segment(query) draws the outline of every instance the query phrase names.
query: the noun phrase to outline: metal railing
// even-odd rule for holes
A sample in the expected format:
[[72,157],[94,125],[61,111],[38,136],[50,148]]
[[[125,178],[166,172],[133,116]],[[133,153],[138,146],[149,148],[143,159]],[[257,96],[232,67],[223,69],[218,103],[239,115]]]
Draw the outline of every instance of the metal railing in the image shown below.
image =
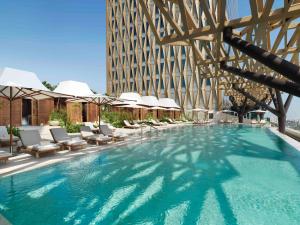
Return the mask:
[[146,127],[149,126],[150,128],[150,136],[153,128],[154,130],[158,131],[158,128],[157,128],[150,124],[148,124],[142,123],[144,124],[140,124],[141,131],[140,134],[142,140],[143,136],[143,127],[146,126]]

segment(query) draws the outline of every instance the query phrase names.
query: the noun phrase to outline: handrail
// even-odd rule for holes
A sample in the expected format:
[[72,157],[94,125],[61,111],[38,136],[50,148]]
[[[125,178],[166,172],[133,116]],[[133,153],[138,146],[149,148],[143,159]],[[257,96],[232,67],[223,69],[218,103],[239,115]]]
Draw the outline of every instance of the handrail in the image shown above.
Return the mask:
[[158,128],[154,127],[154,126],[149,124],[148,126],[150,126],[150,128],[155,128],[153,129],[158,130]]
[[140,135],[142,139],[143,137],[143,126],[145,125],[150,127],[150,133],[152,128],[157,131],[159,130],[159,129],[150,124],[142,123],[140,125],[141,130]]

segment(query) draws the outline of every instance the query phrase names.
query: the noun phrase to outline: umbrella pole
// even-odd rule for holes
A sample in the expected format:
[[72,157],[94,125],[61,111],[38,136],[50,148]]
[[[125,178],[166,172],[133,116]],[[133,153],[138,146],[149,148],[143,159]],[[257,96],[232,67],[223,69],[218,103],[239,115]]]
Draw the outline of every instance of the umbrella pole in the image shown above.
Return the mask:
[[100,99],[98,99],[98,103],[99,111],[98,116],[99,126],[98,124],[99,131],[99,135],[101,132],[101,126],[100,128],[101,120],[101,108]]
[[10,152],[12,155],[13,151],[13,136],[12,121],[12,100],[13,102],[12,95],[12,87],[10,87],[10,101],[9,99],[10,103],[10,117],[9,122],[10,120],[9,124],[10,122]]

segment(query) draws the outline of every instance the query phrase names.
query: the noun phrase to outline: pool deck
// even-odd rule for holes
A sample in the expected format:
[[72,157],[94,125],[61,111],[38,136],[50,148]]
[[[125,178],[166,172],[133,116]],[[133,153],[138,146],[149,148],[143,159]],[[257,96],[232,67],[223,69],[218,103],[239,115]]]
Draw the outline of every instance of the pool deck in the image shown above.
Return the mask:
[[276,127],[270,127],[269,129],[270,131],[284,140],[289,144],[299,151],[300,151],[300,142],[292,138],[287,135],[280,133]]
[[93,145],[89,145],[84,149],[76,151],[70,151],[66,150],[57,152],[57,154],[51,156],[43,157],[37,159],[29,154],[23,153],[19,155],[10,158],[7,164],[0,164],[0,177],[3,177],[19,173],[28,171],[57,163],[75,158],[76,157],[85,155],[94,154],[103,151],[108,150],[115,147],[127,145],[128,144],[139,143],[142,141],[146,141],[150,138],[156,138],[154,134],[152,137],[146,136],[150,131],[155,133],[163,130],[170,129],[191,125],[192,124],[187,123],[185,124],[170,124],[166,126],[157,127],[156,126],[157,130],[149,127],[143,129],[143,136],[141,136],[141,129],[118,129],[118,130],[128,134],[128,138],[124,141],[110,143],[106,145],[97,146]]

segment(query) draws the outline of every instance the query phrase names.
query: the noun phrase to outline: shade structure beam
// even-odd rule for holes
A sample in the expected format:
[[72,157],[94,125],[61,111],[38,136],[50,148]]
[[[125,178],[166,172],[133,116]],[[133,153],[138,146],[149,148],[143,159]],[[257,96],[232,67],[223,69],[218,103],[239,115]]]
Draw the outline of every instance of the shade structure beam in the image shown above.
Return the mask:
[[279,115],[279,112],[275,109],[270,106],[263,101],[260,101],[249,93],[243,89],[239,87],[237,86],[239,85],[233,85],[233,87],[232,88],[243,95],[244,96],[246,97],[257,104],[257,105],[261,106],[265,108],[273,114],[277,116]]
[[273,95],[273,91],[271,89],[270,92],[273,96],[272,98],[275,108],[275,109],[270,106],[263,101],[260,101],[243,89],[239,87],[237,86],[239,85],[233,85],[233,89],[234,89],[254,102],[264,107],[278,118],[278,126],[279,130],[281,133],[285,133],[286,121],[286,116],[291,102],[293,97],[292,95],[289,95],[285,103],[283,103],[282,96],[279,90],[275,90],[275,95]]
[[220,68],[223,70],[228,72],[258,83],[265,85],[269,87],[274,88],[281,91],[300,97],[300,85],[297,84],[293,82],[276,78],[262,74],[249,71],[242,70],[242,69],[231,66],[226,65],[224,61],[220,63]]
[[282,58],[251,43],[233,35],[232,27],[225,27],[223,33],[223,38],[224,42],[235,48],[239,50],[245,54],[261,63],[275,71],[281,74],[285,77],[299,84],[300,84],[300,68],[299,66],[288,61]]
[[238,115],[238,119],[239,123],[243,123],[244,116],[249,112],[255,109],[259,106],[259,104],[251,105],[248,102],[248,98],[246,95],[242,103],[242,105],[238,105],[234,96],[229,96],[229,98],[233,106],[232,105],[232,110],[236,112]]

